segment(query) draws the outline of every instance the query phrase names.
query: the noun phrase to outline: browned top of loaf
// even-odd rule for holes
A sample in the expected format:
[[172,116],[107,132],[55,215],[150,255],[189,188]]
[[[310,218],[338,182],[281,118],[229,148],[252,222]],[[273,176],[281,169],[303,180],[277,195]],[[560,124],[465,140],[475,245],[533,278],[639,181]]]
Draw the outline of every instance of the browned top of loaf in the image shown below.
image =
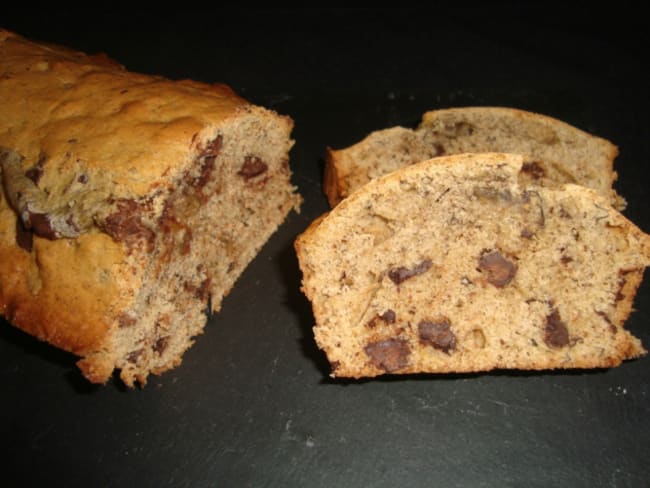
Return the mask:
[[2,103],[0,114],[0,145],[18,152],[25,158],[25,169],[41,161],[44,166],[40,184],[57,192],[60,176],[73,167],[81,165],[92,175],[110,172],[110,179],[105,182],[108,191],[116,198],[131,198],[148,192],[183,172],[191,161],[193,152],[204,142],[215,125],[246,107],[247,103],[225,85],[213,85],[186,80],[173,81],[160,77],[133,73],[104,56],[91,56],[65,48],[34,43],[11,32],[0,30],[0,99]]

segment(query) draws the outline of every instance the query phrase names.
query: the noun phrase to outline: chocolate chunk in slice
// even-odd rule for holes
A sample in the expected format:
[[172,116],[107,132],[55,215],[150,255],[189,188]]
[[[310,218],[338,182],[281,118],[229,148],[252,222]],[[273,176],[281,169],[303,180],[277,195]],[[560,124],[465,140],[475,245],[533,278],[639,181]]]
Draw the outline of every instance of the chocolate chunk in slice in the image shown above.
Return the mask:
[[432,260],[426,259],[413,268],[399,267],[391,269],[388,273],[388,277],[397,285],[408,279],[421,274],[425,273],[432,265]]
[[479,270],[487,272],[487,281],[491,284],[498,288],[502,288],[508,285],[516,275],[517,269],[516,265],[514,263],[507,259],[497,251],[489,251],[483,253],[479,259]]
[[220,135],[208,143],[199,156],[198,159],[201,165],[200,173],[198,177],[192,182],[192,186],[198,189],[202,189],[209,181],[213,172],[214,172],[216,165],[215,161],[221,150],[223,139],[221,135]]
[[242,177],[247,181],[267,171],[269,166],[260,158],[255,156],[246,156],[243,164],[241,168],[237,174]]
[[569,344],[569,334],[565,323],[563,322],[557,309],[553,309],[551,313],[546,318],[546,323],[544,331],[544,342],[549,346],[555,348],[560,348]]
[[521,172],[530,176],[533,180],[537,180],[543,178],[546,173],[543,167],[536,161],[523,162],[521,169]]
[[389,373],[403,368],[408,365],[408,358],[410,354],[410,349],[406,340],[397,338],[392,338],[384,340],[370,343],[364,347],[364,351],[370,358],[373,365]]
[[421,343],[429,345],[449,355],[451,350],[455,350],[456,346],[456,336],[451,330],[450,326],[451,326],[449,319],[445,317],[441,317],[440,319],[433,321],[421,321],[418,325],[418,332]]
[[388,309],[382,313],[379,317],[381,319],[387,323],[393,324],[396,320],[396,316],[395,312],[391,309]]
[[169,341],[170,337],[168,336],[163,336],[158,338],[157,338],[155,342],[152,347],[153,351],[154,351],[160,355],[162,355],[165,350],[169,344]]

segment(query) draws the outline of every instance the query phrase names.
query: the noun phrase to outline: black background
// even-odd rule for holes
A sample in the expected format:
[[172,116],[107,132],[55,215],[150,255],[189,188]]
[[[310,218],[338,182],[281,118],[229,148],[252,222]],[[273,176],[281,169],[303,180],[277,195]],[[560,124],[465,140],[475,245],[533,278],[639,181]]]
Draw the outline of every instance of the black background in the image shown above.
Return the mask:
[[[614,370],[389,377],[367,381],[329,380],[326,360],[313,343],[311,306],[299,291],[300,275],[292,246],[294,237],[327,208],[321,187],[324,147],[340,148],[358,141],[370,131],[396,125],[415,126],[423,112],[436,108],[470,105],[506,105],[549,114],[618,144],[618,191],[629,200],[625,214],[648,233],[649,79],[646,73],[648,37],[644,14],[625,1],[601,10],[583,1],[569,7],[546,2],[521,5],[502,2],[460,6],[433,3],[431,9],[347,10],[207,9],[93,12],[69,8],[1,11],[0,26],[42,41],[64,44],[92,53],[103,51],[134,71],[229,84],[247,99],[293,117],[296,123],[291,161],[295,182],[305,199],[301,214],[292,214],[242,276],[177,370],[152,378],[144,389],[127,390],[116,380],[103,387],[87,384],[74,365],[75,357],[29,338],[0,319],[0,484],[7,486],[122,486],[387,487],[398,486],[503,487],[513,486],[650,487],[650,358],[631,361]],[[627,327],[650,347],[650,284],[643,283]]]

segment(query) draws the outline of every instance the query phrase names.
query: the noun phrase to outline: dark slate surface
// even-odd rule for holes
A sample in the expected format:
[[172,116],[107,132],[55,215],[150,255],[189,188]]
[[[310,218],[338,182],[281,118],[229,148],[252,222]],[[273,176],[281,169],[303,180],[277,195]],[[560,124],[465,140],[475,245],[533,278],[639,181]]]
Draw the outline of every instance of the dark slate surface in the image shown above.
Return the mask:
[[[546,113],[613,141],[620,147],[618,189],[630,202],[625,214],[648,233],[649,81],[645,71],[648,37],[643,15],[622,3],[606,10],[541,3],[527,6],[502,2],[459,7],[442,4],[431,10],[266,10],[108,11],[102,13],[73,9],[2,10],[0,26],[43,41],[65,44],[90,52],[104,51],[135,71],[226,83],[250,100],[291,116],[296,122],[291,164],[305,203],[299,215],[293,213],[253,261],[178,369],[150,379],[145,389],[125,390],[117,380],[101,388],[87,384],[74,366],[75,357],[33,340],[0,320],[0,440],[3,450],[0,472],[5,486],[278,487],[436,486],[455,487],[647,487],[650,479],[650,359],[643,358],[609,371],[407,376],[354,382],[329,380],[326,360],[313,343],[311,307],[299,290],[300,275],[292,246],[293,238],[327,208],[321,185],[324,147],[345,147],[374,130],[396,125],[415,126],[424,110],[460,105],[505,105]],[[650,346],[650,284],[642,284],[628,328]]]

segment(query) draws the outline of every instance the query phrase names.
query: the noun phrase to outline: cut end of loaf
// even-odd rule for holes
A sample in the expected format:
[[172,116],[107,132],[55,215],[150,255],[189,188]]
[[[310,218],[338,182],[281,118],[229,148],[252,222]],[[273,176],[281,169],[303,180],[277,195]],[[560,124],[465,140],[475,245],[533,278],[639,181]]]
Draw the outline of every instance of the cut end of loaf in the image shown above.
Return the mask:
[[523,156],[503,154],[462,154],[419,163],[374,180],[347,198],[297,239],[296,246],[303,275],[303,290],[312,303],[316,322],[314,332],[317,345],[327,353],[334,377],[370,377],[386,374],[472,372],[505,369],[537,370],[612,367],[647,353],[639,340],[623,328],[645,269],[650,262],[649,237],[607,204],[608,200],[589,189],[574,185],[552,189],[532,185],[522,174]]
[[247,113],[215,129],[199,141],[189,170],[165,190],[142,201],[125,203],[102,229],[129,247],[129,259],[144,269],[141,284],[128,308],[117,312],[106,349],[92,352],[78,363],[90,382],[105,382],[116,368],[126,385],[145,384],[150,373],[159,374],[180,364],[183,353],[192,345],[194,337],[202,332],[209,312],[219,310],[223,299],[244,269],[292,209],[298,209],[301,201],[290,181],[288,153],[292,143],[289,137],[291,122],[261,109],[250,108]]

